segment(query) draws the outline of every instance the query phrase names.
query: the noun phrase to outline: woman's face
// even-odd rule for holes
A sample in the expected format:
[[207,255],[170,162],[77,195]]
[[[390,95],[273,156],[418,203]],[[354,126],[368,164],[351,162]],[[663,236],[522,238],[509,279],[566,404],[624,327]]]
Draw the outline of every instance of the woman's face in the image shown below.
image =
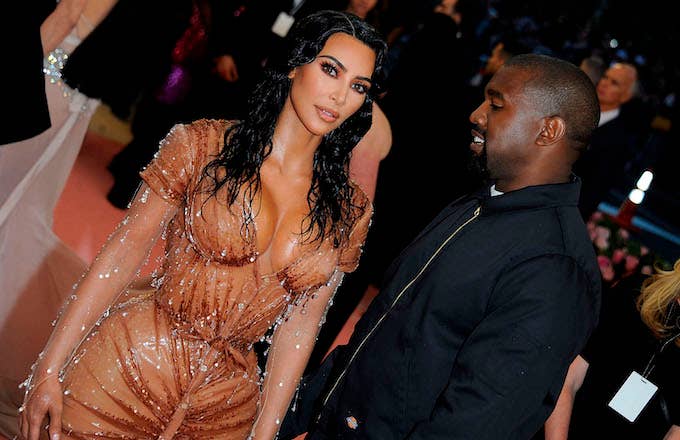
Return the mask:
[[289,75],[292,82],[287,104],[291,106],[300,121],[312,135],[325,135],[339,126],[361,107],[371,86],[370,79],[375,65],[375,53],[371,48],[355,38],[345,33],[337,33],[330,36],[315,60],[308,64],[296,67]]

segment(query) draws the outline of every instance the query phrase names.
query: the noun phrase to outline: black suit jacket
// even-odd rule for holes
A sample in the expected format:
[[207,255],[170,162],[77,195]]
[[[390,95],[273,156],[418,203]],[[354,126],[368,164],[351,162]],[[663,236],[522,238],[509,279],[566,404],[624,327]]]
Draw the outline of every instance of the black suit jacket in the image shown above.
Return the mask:
[[[292,427],[299,421],[298,431],[309,429],[309,439],[343,438],[380,439],[529,439],[548,418],[560,393],[569,364],[584,345],[597,320],[600,301],[600,276],[593,249],[577,208],[579,186],[578,182],[531,187],[490,198],[486,189],[446,208],[390,266],[382,289],[356,327],[349,344],[337,354],[332,372],[325,366],[320,375],[307,377],[304,381],[325,389],[316,403],[318,409],[297,414],[315,413],[310,424],[290,413],[283,424],[282,439],[297,433]],[[308,408],[307,388],[301,388],[302,408]]]
[[574,165],[574,173],[582,179],[582,185],[579,208],[585,221],[596,211],[599,204],[604,200],[611,189],[621,185],[625,182],[626,174],[626,165],[634,156],[638,138],[636,132],[632,131],[621,115],[594,130],[589,148],[582,155]]

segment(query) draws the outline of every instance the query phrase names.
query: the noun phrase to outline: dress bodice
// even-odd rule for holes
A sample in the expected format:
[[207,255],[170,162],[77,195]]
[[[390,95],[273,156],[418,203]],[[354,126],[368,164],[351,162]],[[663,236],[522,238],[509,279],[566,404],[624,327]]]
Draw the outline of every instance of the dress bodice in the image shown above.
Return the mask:
[[271,274],[264,271],[255,245],[256,231],[255,222],[245,222],[249,212],[239,197],[231,207],[226,202],[221,189],[215,197],[210,194],[209,179],[203,178],[203,169],[218,153],[224,145],[224,133],[230,123],[226,121],[202,120],[187,126],[176,126],[164,141],[153,162],[143,171],[142,176],[152,190],[180,208],[168,228],[165,260],[162,273],[156,280],[157,293],[156,302],[173,317],[177,328],[207,341],[226,340],[231,345],[246,348],[263,336],[269,327],[285,317],[286,308],[308,300],[318,288],[328,283],[336,270],[351,271],[356,265],[371,215],[371,208],[365,195],[359,189],[355,193],[364,210],[345,243],[336,249],[329,238],[320,243],[304,243],[292,262]]

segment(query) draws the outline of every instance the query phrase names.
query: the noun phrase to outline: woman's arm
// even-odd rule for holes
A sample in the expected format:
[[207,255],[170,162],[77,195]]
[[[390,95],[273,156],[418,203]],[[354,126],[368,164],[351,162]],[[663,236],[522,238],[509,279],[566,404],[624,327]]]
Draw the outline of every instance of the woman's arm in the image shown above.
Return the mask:
[[95,1],[81,0],[60,0],[55,9],[44,21],[41,26],[41,36],[43,47],[43,53],[46,55],[56,48],[71,31],[76,25],[78,29],[78,37],[84,39],[104,18],[115,4],[117,0],[99,0]]
[[295,392],[316,340],[322,319],[326,312],[332,297],[343,277],[343,272],[336,271],[327,285],[322,287],[302,304],[296,305],[286,320],[275,331],[267,362],[266,373],[258,416],[253,428],[252,436],[253,440],[267,440],[275,438]]
[[353,150],[350,162],[350,176],[363,190],[372,202],[374,199],[380,162],[387,156],[391,148],[392,142],[392,134],[390,125],[388,120],[378,105],[373,103],[372,126],[366,134]]
[[59,374],[73,352],[132,279],[137,274],[161,233],[177,210],[176,206],[165,201],[154,193],[144,183],[127,215],[106,243],[73,293],[54,329],[45,349],[40,355],[27,385],[24,404],[20,422],[23,436],[31,440],[38,438],[42,422],[46,414],[50,415],[50,437],[61,432],[61,388],[58,381]]
[[576,394],[582,385],[589,366],[588,362],[580,356],[577,356],[570,366],[561,392],[553,412],[545,424],[545,440],[567,440],[574,400]]

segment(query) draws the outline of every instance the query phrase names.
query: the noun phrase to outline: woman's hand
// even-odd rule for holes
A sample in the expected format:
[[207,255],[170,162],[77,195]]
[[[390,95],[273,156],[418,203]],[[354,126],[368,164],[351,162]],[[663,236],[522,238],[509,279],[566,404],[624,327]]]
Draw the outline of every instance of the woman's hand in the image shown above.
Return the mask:
[[63,403],[62,387],[59,381],[57,374],[50,374],[38,380],[35,385],[28,391],[27,396],[23,405],[20,420],[19,419],[21,433],[24,439],[29,440],[38,440],[40,436],[41,430],[44,426],[43,422],[46,416],[49,416],[49,432],[51,440],[59,440],[61,431],[61,422]]

